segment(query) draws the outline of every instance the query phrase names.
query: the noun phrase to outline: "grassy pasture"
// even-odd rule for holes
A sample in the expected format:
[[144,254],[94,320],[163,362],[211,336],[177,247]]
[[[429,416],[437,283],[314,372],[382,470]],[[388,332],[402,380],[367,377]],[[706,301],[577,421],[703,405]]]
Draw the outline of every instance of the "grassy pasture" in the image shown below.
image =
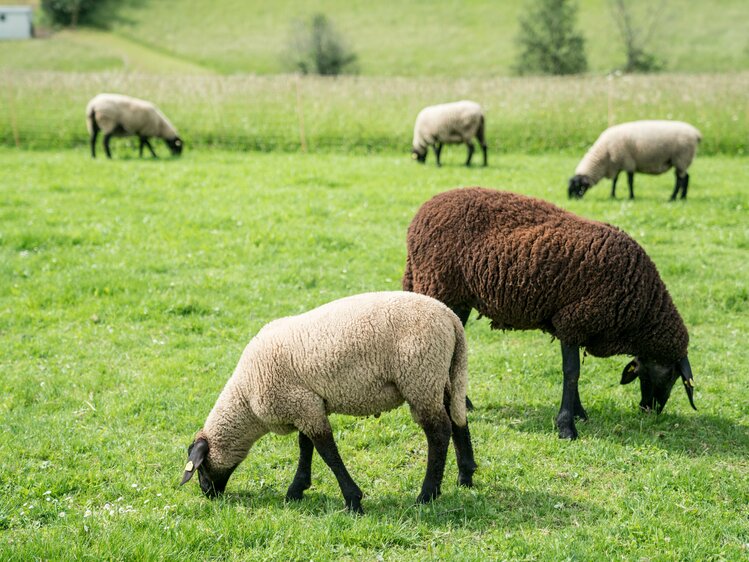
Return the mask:
[[[164,71],[170,71],[175,61],[188,61],[191,65],[225,74],[242,73],[274,74],[285,71],[280,57],[286,46],[291,21],[321,11],[328,14],[358,55],[362,74],[370,76],[398,76],[493,77],[510,74],[515,60],[518,17],[527,0],[411,1],[314,0],[302,2],[295,0],[217,0],[208,4],[200,0],[118,0],[107,4],[115,11],[101,21],[109,26],[116,40],[103,39],[98,49],[82,49],[75,37],[65,34],[46,40],[45,54],[33,43],[0,44],[0,67],[70,70],[69,61],[75,61],[75,70],[115,70],[143,67],[134,57],[143,56],[150,64],[151,54],[134,52],[138,46],[163,57]],[[721,0],[719,4],[693,0],[667,0],[648,47],[665,61],[670,72],[717,72],[749,69],[749,11],[744,0]],[[624,64],[623,50],[611,16],[609,0],[579,0],[579,28],[585,37],[590,69],[595,73],[605,73]],[[640,0],[633,2],[635,22],[650,22],[648,14],[658,5]]]
[[[463,151],[447,148],[443,169],[417,166],[401,154],[358,155],[187,151],[182,159],[138,160],[132,147],[116,145],[117,161],[89,161],[86,150],[28,151],[0,148],[0,417],[0,559],[168,559],[289,560],[562,559],[741,560],[749,553],[749,398],[745,336],[748,331],[749,169],[744,158],[700,155],[693,166],[689,201],[669,204],[672,176],[637,177],[637,201],[608,200],[608,185],[599,185],[583,201],[566,201],[565,181],[577,160],[576,154],[495,154],[488,169],[461,167]],[[651,254],[690,330],[699,412],[693,412],[679,387],[661,417],[637,413],[638,388],[617,385],[626,358],[585,359],[580,391],[592,420],[579,426],[581,440],[560,443],[552,426],[561,391],[559,344],[540,333],[490,332],[487,321],[473,318],[468,323],[470,393],[478,407],[470,418],[479,467],[475,490],[457,490],[455,465],[450,457],[442,497],[426,508],[412,505],[425,465],[425,440],[404,407],[374,420],[335,416],[332,420],[343,458],[365,494],[363,518],[344,514],[336,480],[316,455],[312,488],[301,504],[282,504],[296,462],[296,442],[292,437],[266,436],[232,478],[226,497],[210,503],[194,486],[177,488],[190,439],[204,419],[249,338],[266,322],[354,292],[397,289],[405,257],[405,228],[419,205],[433,194],[460,185],[486,185],[544,197],[585,216],[611,222],[630,232]]]
[[299,151],[303,136],[309,151],[381,152],[410,150],[413,122],[418,111],[427,104],[466,98],[478,100],[486,110],[488,139],[492,153],[566,151],[580,155],[609,124],[643,118],[683,119],[696,125],[705,136],[699,153],[743,155],[749,150],[748,73],[697,75],[674,74],[606,77],[465,79],[361,77],[332,79],[288,76],[158,76],[117,72],[75,73],[27,71],[0,71],[0,144],[30,148],[67,148],[87,144],[84,114],[86,102],[101,91],[125,93],[152,100],[163,109],[184,136],[188,149],[209,146],[226,148]]

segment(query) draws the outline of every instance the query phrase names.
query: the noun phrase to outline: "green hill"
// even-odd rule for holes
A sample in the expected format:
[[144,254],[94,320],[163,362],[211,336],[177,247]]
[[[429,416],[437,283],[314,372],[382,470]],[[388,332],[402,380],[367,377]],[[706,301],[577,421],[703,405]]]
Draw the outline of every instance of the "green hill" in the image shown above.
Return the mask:
[[[192,71],[207,71],[270,74],[285,71],[280,59],[288,39],[290,21],[320,11],[328,15],[359,56],[362,75],[407,76],[484,77],[510,74],[516,51],[514,40],[518,27],[517,20],[526,0],[475,0],[469,1],[425,0],[401,1],[323,0],[304,2],[297,0],[219,0],[209,3],[198,0],[130,0],[121,4],[110,25],[118,40],[102,40],[99,49],[91,49],[77,41],[74,34],[63,34],[44,41],[44,48],[31,43],[0,44],[0,67],[77,70],[128,69],[154,71],[162,64],[169,72],[188,62]],[[707,72],[749,69],[749,9],[745,0],[722,0],[719,4],[694,0],[666,0],[651,42],[651,49],[666,62],[667,71]],[[606,72],[623,64],[623,54],[607,0],[579,0],[579,26],[586,38],[591,72]],[[638,0],[639,11],[650,9],[650,5]],[[156,65],[148,49],[159,55]],[[133,56],[138,47],[143,51]]]

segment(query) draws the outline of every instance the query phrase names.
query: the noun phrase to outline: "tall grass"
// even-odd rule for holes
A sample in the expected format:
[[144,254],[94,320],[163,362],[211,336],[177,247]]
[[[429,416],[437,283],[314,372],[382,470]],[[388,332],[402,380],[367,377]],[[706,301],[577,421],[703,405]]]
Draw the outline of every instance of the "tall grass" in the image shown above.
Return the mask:
[[186,139],[188,149],[207,146],[259,150],[297,151],[301,143],[300,115],[304,115],[304,132],[310,150],[405,151],[410,146],[414,116],[424,105],[467,97],[481,102],[487,113],[489,144],[493,152],[580,151],[593,142],[602,129],[613,123],[645,118],[682,119],[694,124],[703,132],[702,154],[746,154],[749,144],[748,103],[749,73],[698,75],[675,74],[607,77],[462,79],[362,77],[330,78],[283,76],[161,76],[120,73],[75,73],[7,71],[1,73],[0,144],[34,148],[58,148],[80,146],[87,140],[83,113],[87,100],[100,91],[125,93],[152,100],[164,110]]

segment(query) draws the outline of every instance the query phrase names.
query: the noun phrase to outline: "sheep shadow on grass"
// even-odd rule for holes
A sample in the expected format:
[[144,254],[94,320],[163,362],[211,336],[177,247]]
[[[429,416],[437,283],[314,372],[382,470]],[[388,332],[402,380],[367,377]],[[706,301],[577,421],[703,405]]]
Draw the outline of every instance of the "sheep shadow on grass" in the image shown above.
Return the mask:
[[[630,408],[611,401],[605,401],[595,404],[586,404],[589,421],[576,421],[580,441],[587,438],[602,439],[632,447],[648,445],[693,457],[712,456],[746,459],[749,455],[749,428],[731,419],[702,411],[669,412],[668,408],[661,414],[640,412],[635,403]],[[480,402],[468,418],[472,424],[479,422],[491,425],[507,426],[516,431],[556,435],[554,421],[559,408],[551,403],[547,406],[514,404],[482,407]]]
[[[453,483],[446,482],[441,496],[431,503],[422,505],[414,503],[415,496],[393,493],[363,496],[362,505],[366,515],[385,520],[389,518],[399,522],[422,523],[434,528],[494,529],[498,527],[506,531],[532,526],[542,528],[565,528],[599,520],[606,515],[605,510],[592,504],[556,494],[535,490],[524,490],[489,483],[479,484],[472,490],[460,489]],[[227,492],[222,501],[251,509],[266,508],[290,510],[299,514],[318,517],[345,511],[341,496],[309,489],[302,501],[284,502],[284,492],[268,486],[256,491]]]

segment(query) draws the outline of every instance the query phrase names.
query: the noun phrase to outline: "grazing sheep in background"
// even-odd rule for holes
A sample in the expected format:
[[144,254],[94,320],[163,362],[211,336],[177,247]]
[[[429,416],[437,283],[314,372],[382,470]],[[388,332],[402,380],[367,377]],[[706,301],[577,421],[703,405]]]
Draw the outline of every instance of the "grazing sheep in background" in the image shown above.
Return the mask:
[[675,167],[676,184],[670,200],[675,200],[677,195],[681,190],[681,199],[686,198],[689,181],[687,170],[691,164],[696,152],[697,146],[701,140],[701,133],[694,127],[682,121],[635,121],[610,127],[602,133],[580,162],[575,171],[575,176],[570,179],[568,189],[569,198],[582,198],[583,194],[604,177],[612,178],[611,198],[615,197],[616,185],[619,173],[623,170],[627,172],[630,199],[634,199],[633,182],[635,172],[657,175]]
[[112,158],[109,144],[112,136],[124,137],[129,136],[138,136],[140,141],[139,150],[139,156],[143,157],[143,146],[147,146],[154,158],[156,155],[148,139],[150,137],[163,138],[173,155],[181,155],[183,143],[174,127],[162,112],[150,102],[124,95],[103,93],[96,96],[88,103],[86,110],[86,117],[87,127],[90,135],[91,155],[95,158],[95,145],[99,131],[103,133],[103,144],[107,157]]
[[693,379],[687,355],[688,332],[653,262],[632,238],[614,226],[582,218],[544,201],[512,193],[469,187],[439,194],[419,208],[407,231],[408,254],[402,289],[434,296],[452,308],[465,324],[473,307],[491,320],[492,329],[540,329],[561,340],[564,382],[561,410],[556,419],[560,437],[574,439],[577,435],[573,417],[588,419],[578,394],[579,347],[598,358],[621,354],[636,356],[623,371],[621,383],[626,384],[640,376],[642,410],[663,410],[675,380],[681,376],[693,408]]
[[427,502],[439,495],[451,433],[455,447],[461,485],[471,486],[475,465],[465,409],[467,359],[463,327],[452,311],[437,300],[413,293],[385,292],[358,295],[334,301],[301,315],[279,319],[266,325],[248,344],[236,368],[190,448],[182,485],[198,470],[201,488],[209,498],[223,492],[230,476],[246,456],[253,443],[268,432],[283,434],[299,430],[300,457],[297,472],[285,498],[298,501],[311,484],[311,461],[314,447],[335,474],[349,510],[361,513],[362,492],[350,476],[339,455],[328,419],[330,413],[364,416],[375,415],[408,402],[413,418],[422,426],[428,441],[428,465],[418,502]]
[[425,107],[417,116],[414,129],[412,157],[420,163],[425,163],[429,144],[433,146],[436,158],[437,166],[441,166],[440,157],[443,144],[453,144],[466,143],[468,150],[466,166],[470,165],[474,149],[472,140],[475,136],[479,142],[483,152],[483,165],[487,167],[487,146],[485,140],[485,120],[481,106],[475,102],[465,100],[449,103]]

